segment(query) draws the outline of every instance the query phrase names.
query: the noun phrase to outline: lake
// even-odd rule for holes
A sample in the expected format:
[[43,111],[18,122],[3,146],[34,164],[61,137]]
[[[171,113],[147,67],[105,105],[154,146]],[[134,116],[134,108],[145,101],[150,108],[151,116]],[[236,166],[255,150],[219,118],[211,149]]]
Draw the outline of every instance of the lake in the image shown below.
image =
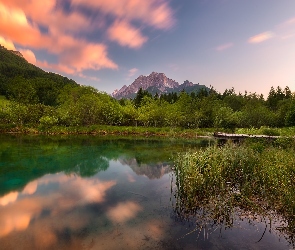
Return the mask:
[[282,234],[270,226],[271,222],[258,216],[237,216],[231,228],[225,228],[221,225],[204,224],[196,218],[185,219],[174,211],[174,191],[173,157],[179,152],[205,147],[211,141],[141,138],[97,137],[93,136],[75,136],[61,137],[0,135],[0,249],[7,249],[200,249],[292,249]]

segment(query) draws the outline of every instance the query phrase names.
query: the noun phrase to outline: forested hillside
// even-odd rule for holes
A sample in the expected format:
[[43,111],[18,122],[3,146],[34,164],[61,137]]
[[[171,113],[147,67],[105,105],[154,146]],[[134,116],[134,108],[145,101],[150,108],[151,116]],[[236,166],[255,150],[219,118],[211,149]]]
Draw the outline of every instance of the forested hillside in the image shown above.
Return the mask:
[[99,125],[133,126],[154,127],[187,128],[220,128],[232,130],[236,128],[260,128],[261,126],[274,127],[295,126],[295,98],[288,87],[282,88],[271,88],[267,97],[254,93],[235,93],[234,88],[220,93],[213,89],[202,89],[198,92],[193,92],[189,94],[184,91],[180,93],[152,94],[140,88],[135,98],[118,100],[91,87],[81,86],[65,77],[44,71],[27,62],[24,58],[1,47],[0,52],[0,121],[1,131],[14,131],[25,126],[40,131],[45,131],[51,128]]
[[10,51],[0,45],[0,95],[4,95],[7,99],[13,99],[17,101],[31,103],[41,103],[47,105],[57,105],[57,97],[62,88],[66,85],[77,86],[76,82],[60,75],[46,72],[39,68],[27,62],[19,52]]

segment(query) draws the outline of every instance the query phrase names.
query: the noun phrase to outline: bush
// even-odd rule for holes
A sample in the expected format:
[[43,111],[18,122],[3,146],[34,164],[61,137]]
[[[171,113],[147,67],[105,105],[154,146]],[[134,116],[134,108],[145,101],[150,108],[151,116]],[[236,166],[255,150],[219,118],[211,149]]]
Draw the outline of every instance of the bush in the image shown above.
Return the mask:
[[41,130],[42,129],[47,129],[52,127],[58,123],[58,118],[57,118],[53,116],[42,116],[39,121],[40,123]]

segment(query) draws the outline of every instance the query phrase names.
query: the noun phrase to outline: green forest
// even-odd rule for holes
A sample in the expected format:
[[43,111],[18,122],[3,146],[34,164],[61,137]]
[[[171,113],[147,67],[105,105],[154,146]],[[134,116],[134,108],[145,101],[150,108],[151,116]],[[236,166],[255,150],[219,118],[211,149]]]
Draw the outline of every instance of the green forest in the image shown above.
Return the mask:
[[12,131],[25,126],[42,132],[54,127],[74,127],[81,126],[88,127],[94,125],[128,126],[139,127],[161,127],[186,129],[207,128],[222,129],[233,131],[237,128],[286,127],[295,126],[295,96],[287,86],[283,90],[281,87],[271,88],[267,97],[254,93],[236,93],[233,88],[220,93],[213,88],[200,90],[189,94],[185,92],[164,94],[160,96],[158,94],[152,95],[141,88],[134,99],[125,99],[117,100],[108,95],[92,87],[79,85],[74,81],[60,75],[46,72],[28,62],[23,58],[1,47],[0,52],[0,120],[1,131]]
[[42,88],[37,83],[39,79],[29,80],[22,77],[15,77],[9,83],[5,93],[0,98],[0,116],[1,124],[20,126],[27,125],[34,127],[43,126],[47,127],[54,126],[79,126],[102,125],[160,127],[201,128],[222,128],[226,129],[245,128],[260,128],[261,126],[274,127],[295,126],[295,99],[289,88],[282,89],[279,87],[271,89],[266,100],[261,95],[253,94],[236,94],[233,89],[227,90],[222,94],[212,89],[208,92],[204,91],[188,94],[184,92],[178,94],[174,93],[158,96],[152,96],[147,92],[140,89],[134,99],[127,99],[115,100],[107,94],[100,92],[92,87],[78,86],[67,84],[62,88]]

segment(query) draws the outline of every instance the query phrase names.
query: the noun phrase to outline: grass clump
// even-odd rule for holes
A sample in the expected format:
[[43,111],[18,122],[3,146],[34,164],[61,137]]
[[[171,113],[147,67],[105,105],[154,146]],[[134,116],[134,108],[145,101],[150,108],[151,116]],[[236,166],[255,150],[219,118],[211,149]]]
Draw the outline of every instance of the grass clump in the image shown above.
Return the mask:
[[284,229],[292,239],[291,241],[294,245],[295,225],[295,193],[294,189],[295,185],[295,151],[294,147],[286,147],[287,142],[283,141],[274,143],[274,145],[268,145],[260,141],[254,142],[248,141],[241,145],[236,145],[230,142],[221,147],[216,145],[201,149],[196,152],[189,152],[179,155],[175,161],[174,169],[176,181],[176,188],[174,192],[176,200],[175,211],[183,216],[195,214],[200,215],[200,211],[214,223],[221,223],[226,227],[231,227],[236,215],[237,208],[267,216],[268,212],[273,211],[283,217],[288,224]]

